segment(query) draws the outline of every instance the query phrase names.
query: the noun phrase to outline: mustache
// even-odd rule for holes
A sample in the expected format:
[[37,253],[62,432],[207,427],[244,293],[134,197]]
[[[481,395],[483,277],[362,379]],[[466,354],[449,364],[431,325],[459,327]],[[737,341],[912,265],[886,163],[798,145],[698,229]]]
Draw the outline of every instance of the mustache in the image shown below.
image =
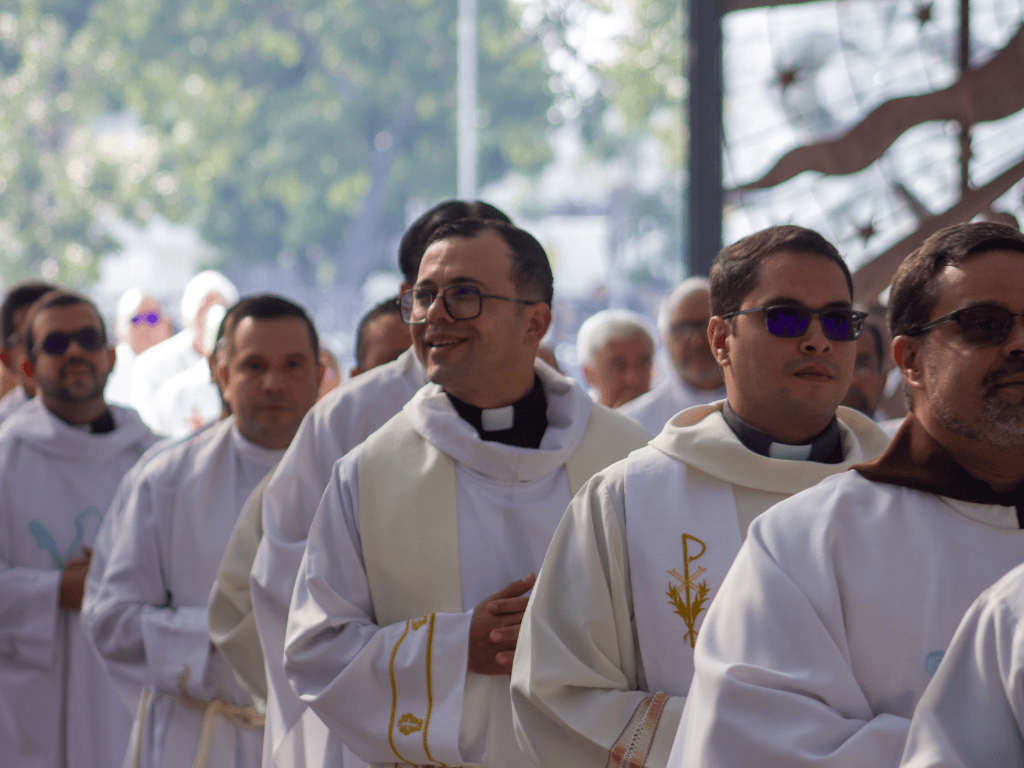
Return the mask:
[[1008,360],[998,367],[990,371],[983,377],[982,384],[983,388],[989,390],[999,385],[1002,380],[1008,377],[1024,373],[1024,358],[1016,356]]
[[93,375],[97,375],[97,368],[88,360],[81,357],[71,357],[62,363],[58,370],[58,374],[62,376],[67,374],[69,368],[73,365],[79,365],[87,367]]

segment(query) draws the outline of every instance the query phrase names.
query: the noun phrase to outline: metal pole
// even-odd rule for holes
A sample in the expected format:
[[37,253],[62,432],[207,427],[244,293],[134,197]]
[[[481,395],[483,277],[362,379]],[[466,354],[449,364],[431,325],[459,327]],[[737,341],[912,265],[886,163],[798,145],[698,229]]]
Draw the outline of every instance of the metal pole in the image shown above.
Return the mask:
[[464,200],[475,200],[477,185],[477,142],[475,118],[477,109],[477,0],[459,0],[457,68],[458,93],[457,98],[457,196]]
[[722,244],[722,124],[723,102],[722,65],[722,27],[718,3],[713,0],[689,0],[688,111],[689,138],[688,155],[689,182],[687,190],[685,220],[688,226],[688,270],[691,275],[707,275],[714,257]]
[[[961,79],[967,73],[970,67],[970,0],[961,0],[960,6],[959,72]],[[971,130],[972,126],[968,123],[961,123],[960,130],[960,193],[961,197],[967,194],[970,190],[970,163],[972,150],[971,145],[972,141]]]

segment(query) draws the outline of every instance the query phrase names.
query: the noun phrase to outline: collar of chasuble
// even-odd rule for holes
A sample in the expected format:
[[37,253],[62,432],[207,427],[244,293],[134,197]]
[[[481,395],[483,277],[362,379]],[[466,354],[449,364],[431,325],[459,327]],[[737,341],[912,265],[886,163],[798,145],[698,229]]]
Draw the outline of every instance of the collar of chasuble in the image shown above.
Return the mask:
[[1024,483],[1009,491],[1001,493],[994,490],[988,484],[972,475],[958,463],[950,452],[932,438],[912,413],[907,416],[886,450],[876,459],[851,467],[869,481],[890,484],[972,503],[997,505],[1016,508],[1019,527],[1024,528]]

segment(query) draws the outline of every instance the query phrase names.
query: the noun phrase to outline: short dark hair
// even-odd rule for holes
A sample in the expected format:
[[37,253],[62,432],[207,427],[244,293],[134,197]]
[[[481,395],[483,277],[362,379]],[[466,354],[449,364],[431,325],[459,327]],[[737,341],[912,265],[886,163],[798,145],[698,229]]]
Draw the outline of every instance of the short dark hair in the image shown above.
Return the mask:
[[[24,308],[29,307],[44,295],[52,291],[58,290],[57,286],[41,281],[21,281],[10,288],[0,306],[0,347],[7,348],[12,344],[12,339],[18,331],[15,321],[15,313]],[[13,343],[17,343],[17,339],[14,339]]]
[[261,294],[243,298],[228,309],[218,329],[216,347],[225,351],[226,357],[229,361],[233,354],[234,336],[238,326],[244,318],[251,318],[258,320],[270,320],[285,317],[295,317],[304,321],[309,332],[314,361],[319,364],[319,339],[315,326],[304,309],[300,306],[280,296],[271,294]]
[[846,263],[836,248],[816,231],[793,225],[771,226],[723,248],[715,257],[710,272],[710,296],[712,315],[721,316],[741,309],[742,302],[758,283],[761,262],[775,253],[782,250],[819,255],[832,261],[840,267],[846,280],[852,301],[853,293],[852,277]]
[[107,342],[107,335],[105,323],[95,303],[85,295],[72,291],[61,289],[56,289],[47,292],[37,299],[32,305],[27,317],[25,329],[25,343],[26,353],[30,360],[35,360],[37,356],[35,345],[36,341],[33,328],[35,318],[43,311],[56,307],[62,307],[83,304],[91,308],[99,323],[102,341],[105,346]]
[[863,324],[863,329],[869,332],[872,339],[877,358],[877,368],[880,372],[884,368],[886,359],[882,331],[874,321],[869,317]]
[[361,368],[365,368],[367,349],[366,330],[376,319],[386,316],[394,316],[401,317],[401,310],[398,296],[393,296],[381,302],[372,308],[361,320],[357,328],[356,341],[356,363]]
[[538,299],[550,306],[553,300],[553,276],[548,258],[542,246],[533,236],[509,223],[495,220],[468,218],[444,225],[435,231],[427,244],[427,248],[436,242],[454,237],[472,238],[484,230],[492,230],[501,236],[512,252],[511,265],[512,278],[520,298]]
[[456,199],[451,199],[439,203],[422,214],[408,229],[402,237],[399,249],[399,266],[408,285],[415,284],[422,257],[434,232],[441,226],[465,218],[473,218],[502,221],[511,224],[511,219],[499,209],[483,201],[468,202]]
[[958,224],[942,229],[931,236],[901,263],[893,280],[888,303],[887,316],[890,334],[894,337],[911,333],[919,326],[927,322],[938,300],[937,283],[940,273],[948,266],[956,266],[972,256],[994,250],[1010,250],[1024,252],[1024,234],[1010,226],[988,222]]

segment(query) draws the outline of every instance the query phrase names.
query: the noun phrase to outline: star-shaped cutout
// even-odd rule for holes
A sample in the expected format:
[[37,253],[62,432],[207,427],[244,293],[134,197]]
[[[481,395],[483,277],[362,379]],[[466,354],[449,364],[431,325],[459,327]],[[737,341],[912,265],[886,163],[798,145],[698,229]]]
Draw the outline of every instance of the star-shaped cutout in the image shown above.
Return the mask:
[[863,225],[857,227],[857,235],[861,240],[865,246],[871,238],[877,233],[873,220],[873,218]]
[[933,19],[933,2],[926,2],[918,4],[915,10],[915,15],[918,20],[922,28]]
[[801,78],[802,80],[802,73],[800,68],[794,65],[777,69],[776,78],[778,84],[781,88],[784,93]]

